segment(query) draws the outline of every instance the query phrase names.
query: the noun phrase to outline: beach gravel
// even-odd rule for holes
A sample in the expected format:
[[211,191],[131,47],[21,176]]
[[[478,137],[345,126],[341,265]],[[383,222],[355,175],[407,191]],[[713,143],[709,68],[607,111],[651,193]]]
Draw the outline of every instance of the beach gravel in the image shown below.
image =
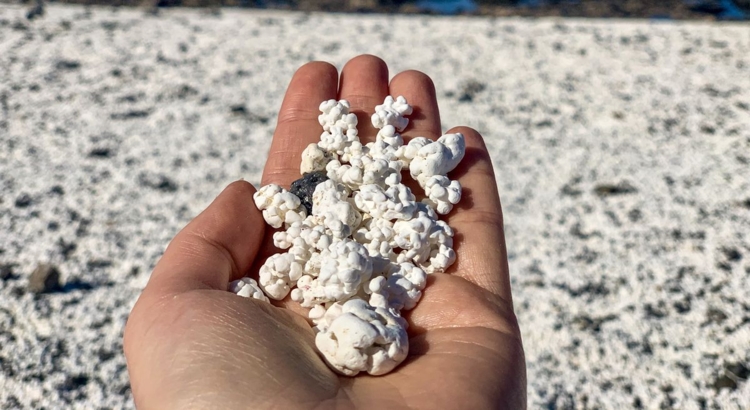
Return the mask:
[[[493,159],[503,205],[515,307],[521,326],[528,364],[529,408],[564,409],[750,409],[750,153],[750,26],[701,22],[528,19],[322,14],[248,10],[146,10],[52,5],[29,21],[26,7],[4,4],[0,6],[0,407],[17,409],[133,408],[121,338],[128,314],[169,240],[230,182],[242,178],[258,184],[284,90],[295,69],[309,60],[328,60],[340,68],[356,53],[382,55],[394,73],[414,67],[434,78],[444,126],[469,125],[484,134]],[[45,294],[27,288],[39,265],[54,265],[60,280]]]

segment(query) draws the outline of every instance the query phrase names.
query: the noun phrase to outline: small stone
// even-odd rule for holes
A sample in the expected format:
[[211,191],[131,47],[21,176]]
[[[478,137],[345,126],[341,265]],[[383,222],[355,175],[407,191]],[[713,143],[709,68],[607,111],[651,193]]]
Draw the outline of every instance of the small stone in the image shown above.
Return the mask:
[[159,191],[166,192],[174,192],[178,190],[178,185],[170,178],[162,174],[148,173],[144,172],[138,175],[138,180],[140,185],[146,187],[154,189]]
[[81,63],[79,61],[73,60],[60,60],[56,63],[55,67],[59,70],[64,71],[71,71],[79,69],[81,67]]
[[19,208],[25,208],[29,206],[33,203],[33,200],[30,195],[24,193],[15,199],[15,206]]
[[313,194],[317,185],[329,179],[325,172],[319,171],[305,174],[302,178],[295,181],[291,184],[290,192],[300,198],[302,204],[305,208],[308,215],[312,214]]
[[637,192],[637,188],[632,185],[626,181],[615,184],[600,184],[596,185],[594,189],[594,193],[600,197],[614,196],[630,194]]
[[38,17],[43,17],[45,13],[43,1],[39,0],[38,0],[34,6],[27,11],[26,18],[29,20],[33,20]]
[[13,265],[11,264],[0,264],[0,280],[5,280],[9,278],[10,278],[13,273]]
[[61,289],[60,280],[60,275],[56,266],[48,264],[40,264],[32,273],[29,279],[28,286],[28,291],[35,293],[49,293]]
[[472,102],[477,95],[481,92],[485,90],[487,84],[485,84],[473,79],[471,79],[461,84],[459,94],[460,94],[459,101],[462,102]]
[[104,147],[99,147],[97,148],[93,148],[88,154],[89,157],[108,158],[113,156],[113,153],[111,149]]

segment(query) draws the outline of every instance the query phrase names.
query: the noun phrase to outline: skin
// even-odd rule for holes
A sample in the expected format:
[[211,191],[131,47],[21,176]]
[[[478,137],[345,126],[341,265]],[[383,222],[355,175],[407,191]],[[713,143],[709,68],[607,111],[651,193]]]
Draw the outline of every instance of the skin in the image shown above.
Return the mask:
[[[225,290],[229,281],[257,273],[257,268],[273,250],[270,230],[253,204],[254,186],[242,180],[231,184],[172,240],[153,272],[149,282],[132,311],[125,330],[124,343],[133,396],[138,409],[330,409],[400,409],[517,409],[526,407],[526,373],[522,342],[512,303],[501,207],[490,157],[480,134],[468,127],[456,127],[447,132],[462,132],[468,146],[464,161],[448,176],[461,182],[464,198],[445,219],[454,228],[457,261],[445,274],[432,274],[418,307],[404,315],[410,322],[410,356],[394,371],[384,376],[341,377],[329,369],[315,351],[313,332],[302,309],[288,300],[274,305],[237,296]],[[390,80],[386,64],[377,57],[365,55],[350,60],[339,75],[331,64],[313,61],[301,67],[291,80],[280,111],[262,183],[276,183],[286,187],[299,176],[300,155],[305,146],[319,140],[318,104],[330,98],[347,99],[358,118],[362,142],[373,140],[376,133],[368,118],[386,95],[404,95],[415,110],[404,138],[419,136],[436,139],[442,134],[434,85],[429,77],[417,71],[403,71]]]

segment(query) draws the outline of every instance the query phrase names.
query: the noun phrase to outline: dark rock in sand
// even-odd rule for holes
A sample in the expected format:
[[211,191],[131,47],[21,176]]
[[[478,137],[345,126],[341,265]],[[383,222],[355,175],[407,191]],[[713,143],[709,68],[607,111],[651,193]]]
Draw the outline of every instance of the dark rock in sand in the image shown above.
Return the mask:
[[594,191],[598,196],[603,197],[611,196],[624,195],[634,193],[638,190],[628,182],[622,182],[617,184],[600,184],[595,187]]
[[35,18],[44,16],[44,4],[42,0],[40,0],[36,2],[34,6],[29,9],[25,17],[29,20],[34,20]]
[[35,293],[49,293],[61,289],[60,280],[60,275],[58,269],[54,265],[46,264],[40,264],[32,273],[29,279],[28,286],[28,291]]
[[6,280],[10,278],[12,276],[13,272],[13,265],[11,264],[0,264],[0,280]]
[[19,208],[25,208],[29,206],[33,203],[33,200],[30,195],[24,193],[15,199],[15,206]]

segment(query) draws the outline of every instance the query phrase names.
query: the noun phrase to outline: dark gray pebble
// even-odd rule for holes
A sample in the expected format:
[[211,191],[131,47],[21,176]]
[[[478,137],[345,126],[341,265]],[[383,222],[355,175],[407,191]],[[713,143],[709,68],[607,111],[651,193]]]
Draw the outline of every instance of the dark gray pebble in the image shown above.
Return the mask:
[[595,186],[594,190],[595,194],[601,197],[613,196],[631,194],[637,192],[637,189],[628,182],[621,182],[617,184],[600,184]]
[[30,195],[24,193],[15,199],[15,206],[19,208],[24,208],[30,206],[33,202],[33,200]]
[[302,204],[307,211],[308,215],[312,214],[312,197],[317,185],[329,179],[325,172],[319,171],[305,174],[302,178],[295,181],[291,184],[290,192],[300,198]]
[[42,0],[38,0],[36,4],[27,11],[26,18],[29,20],[33,20],[38,17],[43,17],[45,13],[44,10],[44,4]]
[[161,174],[145,173],[146,172],[139,174],[138,179],[139,184],[142,186],[154,189],[159,191],[166,192],[173,192],[177,191],[178,187],[176,183],[173,180],[166,176]]
[[29,279],[28,286],[28,291],[35,293],[47,293],[55,291],[61,288],[60,283],[60,274],[58,270],[54,265],[46,264],[40,264],[32,273]]
[[10,278],[13,273],[13,265],[11,264],[0,264],[0,280],[5,280]]

